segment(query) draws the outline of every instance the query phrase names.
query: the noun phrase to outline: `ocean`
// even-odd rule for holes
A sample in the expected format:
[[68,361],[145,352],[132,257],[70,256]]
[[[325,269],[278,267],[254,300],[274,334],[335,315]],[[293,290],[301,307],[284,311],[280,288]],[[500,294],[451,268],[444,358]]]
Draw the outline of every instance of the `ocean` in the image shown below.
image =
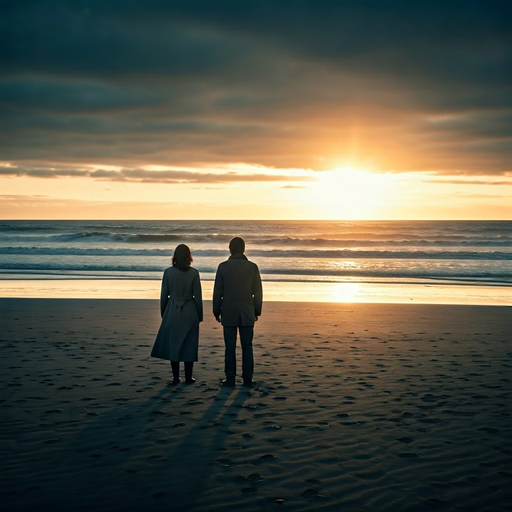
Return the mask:
[[0,280],[59,279],[76,280],[160,280],[164,269],[170,265],[173,251],[177,244],[184,243],[191,247],[195,265],[204,281],[213,281],[217,265],[229,256],[228,243],[233,236],[241,236],[246,240],[246,256],[258,264],[264,282],[291,284],[308,282],[327,283],[447,284],[490,285],[512,289],[512,221],[210,221],[94,221],[0,221]]

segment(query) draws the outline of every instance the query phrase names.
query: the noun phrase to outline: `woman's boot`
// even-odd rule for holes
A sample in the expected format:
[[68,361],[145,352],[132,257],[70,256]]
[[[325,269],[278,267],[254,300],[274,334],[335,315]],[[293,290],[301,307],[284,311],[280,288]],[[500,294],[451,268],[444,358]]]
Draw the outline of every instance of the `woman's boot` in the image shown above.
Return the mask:
[[184,363],[185,369],[185,378],[186,378],[185,382],[189,384],[193,384],[197,381],[192,377],[194,363],[192,362],[186,362]]
[[171,361],[171,367],[173,376],[173,380],[170,385],[175,385],[180,384],[181,381],[179,377],[179,362],[175,361]]

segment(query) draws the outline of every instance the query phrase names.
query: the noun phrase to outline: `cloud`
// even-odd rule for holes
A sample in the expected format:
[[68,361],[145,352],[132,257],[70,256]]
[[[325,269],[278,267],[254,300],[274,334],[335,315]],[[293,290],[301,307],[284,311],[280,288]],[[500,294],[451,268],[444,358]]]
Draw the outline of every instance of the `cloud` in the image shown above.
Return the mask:
[[85,164],[97,162],[133,169],[148,165],[201,167],[241,161],[278,169],[295,168],[323,170],[341,162],[395,172],[434,170],[443,174],[502,174],[512,171],[512,39],[509,22],[512,16],[512,3],[496,0],[470,0],[463,2],[397,0],[346,2],[327,0],[292,2],[270,0],[169,2],[161,0],[83,0],[13,1],[4,1],[0,35],[0,112],[4,121],[0,129],[0,151],[3,159],[22,165],[28,161]]
[[258,173],[239,173],[231,171],[213,173],[209,172],[199,172],[183,170],[162,170],[128,169],[113,170],[107,169],[74,169],[52,168],[23,168],[11,166],[0,166],[0,176],[11,177],[56,178],[68,177],[75,178],[90,178],[107,181],[118,182],[157,183],[220,184],[246,182],[305,182],[314,180],[314,176]]
[[510,181],[502,180],[464,179],[427,179],[428,183],[448,184],[459,185],[474,185],[497,186],[512,186],[512,175]]

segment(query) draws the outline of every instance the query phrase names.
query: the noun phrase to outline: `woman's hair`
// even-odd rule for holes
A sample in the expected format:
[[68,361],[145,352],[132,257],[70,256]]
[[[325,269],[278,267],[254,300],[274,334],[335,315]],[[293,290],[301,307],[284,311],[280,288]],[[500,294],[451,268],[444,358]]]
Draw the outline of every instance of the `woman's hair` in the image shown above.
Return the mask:
[[183,271],[187,271],[190,267],[193,260],[190,249],[186,244],[181,244],[176,247],[172,259],[172,266],[176,266],[179,270]]

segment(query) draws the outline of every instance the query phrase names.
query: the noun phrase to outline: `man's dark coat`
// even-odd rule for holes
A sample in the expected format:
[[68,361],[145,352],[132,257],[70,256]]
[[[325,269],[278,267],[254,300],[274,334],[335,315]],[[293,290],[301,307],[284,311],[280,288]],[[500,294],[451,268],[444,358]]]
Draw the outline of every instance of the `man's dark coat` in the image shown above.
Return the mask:
[[255,263],[249,261],[244,254],[232,254],[229,259],[218,266],[215,281],[213,297],[213,312],[216,317],[220,315],[223,326],[253,326],[257,317],[261,316],[263,295],[261,278],[258,267]]

